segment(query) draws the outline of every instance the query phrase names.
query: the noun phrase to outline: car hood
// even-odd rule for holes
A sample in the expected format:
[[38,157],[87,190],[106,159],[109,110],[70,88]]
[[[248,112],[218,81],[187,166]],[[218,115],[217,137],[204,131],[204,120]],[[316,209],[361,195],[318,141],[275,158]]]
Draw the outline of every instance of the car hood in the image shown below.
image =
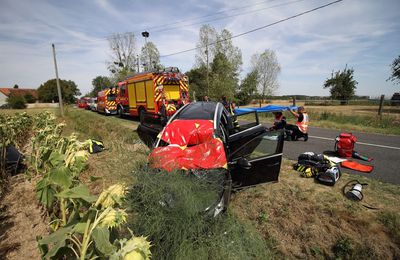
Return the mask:
[[161,140],[168,144],[167,146],[157,147],[150,153],[149,158],[151,168],[162,168],[168,171],[179,169],[202,169],[227,168],[227,164],[226,155],[223,142],[218,138],[214,137],[213,121],[209,120],[175,120],[167,125],[160,134]]

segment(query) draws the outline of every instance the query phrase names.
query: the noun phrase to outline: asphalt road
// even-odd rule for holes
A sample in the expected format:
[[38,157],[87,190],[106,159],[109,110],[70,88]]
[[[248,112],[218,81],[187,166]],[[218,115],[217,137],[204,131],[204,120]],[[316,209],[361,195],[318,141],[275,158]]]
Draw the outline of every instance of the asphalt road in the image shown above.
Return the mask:
[[[373,162],[366,162],[361,160],[351,159],[360,163],[374,166],[374,170],[370,173],[363,173],[345,168],[342,169],[343,172],[368,177],[395,184],[400,184],[400,136],[361,133],[352,131],[352,133],[358,138],[357,142],[355,146],[355,151],[362,155],[374,158]],[[341,130],[335,130],[310,127],[309,130],[309,138],[307,142],[301,141],[285,141],[284,148],[284,157],[294,160],[297,160],[298,155],[307,151],[316,153],[333,152],[334,148],[335,138],[340,134]]]

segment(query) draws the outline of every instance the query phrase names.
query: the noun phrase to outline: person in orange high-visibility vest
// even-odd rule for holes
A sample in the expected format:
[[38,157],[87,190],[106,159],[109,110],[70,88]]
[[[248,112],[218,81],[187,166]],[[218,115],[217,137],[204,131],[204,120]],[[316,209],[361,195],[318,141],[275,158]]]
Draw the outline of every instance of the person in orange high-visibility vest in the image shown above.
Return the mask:
[[297,120],[296,125],[287,125],[286,129],[291,131],[291,138],[292,140],[296,140],[299,138],[303,137],[305,142],[306,141],[308,140],[308,129],[309,119],[308,115],[305,110],[306,109],[302,106],[298,108],[298,112],[297,113],[289,109],[290,113],[297,118]]

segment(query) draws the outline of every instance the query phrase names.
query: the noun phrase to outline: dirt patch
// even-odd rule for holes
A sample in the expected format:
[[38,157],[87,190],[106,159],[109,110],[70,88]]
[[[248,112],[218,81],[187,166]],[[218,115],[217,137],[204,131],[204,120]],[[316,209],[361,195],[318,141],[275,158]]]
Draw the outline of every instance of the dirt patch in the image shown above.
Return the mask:
[[1,202],[2,212],[1,211],[2,218],[0,226],[0,232],[1,236],[0,243],[0,259],[40,259],[40,253],[37,246],[36,237],[48,234],[47,220],[43,215],[41,209],[37,203],[37,199],[35,195],[33,180],[27,180],[26,175],[17,175],[9,179],[9,190]]

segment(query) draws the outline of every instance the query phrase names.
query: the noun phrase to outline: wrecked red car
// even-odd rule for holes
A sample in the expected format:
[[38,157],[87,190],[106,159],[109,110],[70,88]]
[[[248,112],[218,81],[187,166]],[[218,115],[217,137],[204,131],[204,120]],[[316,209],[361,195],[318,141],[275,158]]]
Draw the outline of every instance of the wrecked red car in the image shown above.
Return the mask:
[[283,131],[269,131],[259,123],[258,114],[254,111],[237,116],[239,127],[234,128],[232,117],[220,102],[195,102],[186,105],[176,112],[168,121],[165,127],[160,126],[160,121],[152,115],[146,115],[143,121],[139,126],[137,130],[140,137],[152,150],[149,156],[149,163],[152,168],[170,170],[184,170],[202,178],[221,179],[221,194],[220,199],[213,208],[216,216],[228,206],[231,189],[239,189],[264,183],[278,181],[282,157],[283,143]]

